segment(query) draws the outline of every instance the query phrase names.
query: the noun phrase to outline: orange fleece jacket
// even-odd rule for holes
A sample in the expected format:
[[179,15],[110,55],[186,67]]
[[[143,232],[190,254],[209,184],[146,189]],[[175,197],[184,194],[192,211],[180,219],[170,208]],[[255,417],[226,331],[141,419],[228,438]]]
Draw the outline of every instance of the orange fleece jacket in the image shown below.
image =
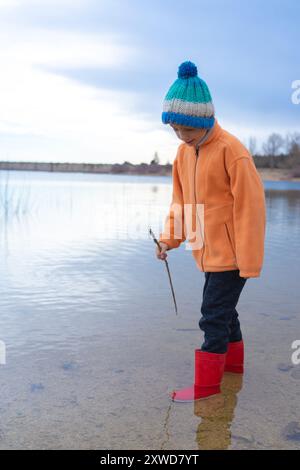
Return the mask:
[[195,147],[184,143],[179,146],[172,170],[173,192],[170,208],[163,230],[160,234],[159,241],[165,242],[171,248],[178,248],[183,241],[187,240],[198,267],[202,271],[213,272],[240,269],[240,277],[259,277],[263,265],[266,222],[266,209],[264,187],[251,155],[244,145],[234,136],[220,126],[216,119],[214,125],[199,146],[198,156]]

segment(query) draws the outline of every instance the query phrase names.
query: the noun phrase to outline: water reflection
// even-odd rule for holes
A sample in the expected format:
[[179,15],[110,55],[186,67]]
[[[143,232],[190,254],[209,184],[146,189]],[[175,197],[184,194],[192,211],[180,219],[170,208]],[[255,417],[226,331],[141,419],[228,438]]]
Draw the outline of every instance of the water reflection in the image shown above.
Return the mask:
[[242,388],[243,378],[243,374],[234,374],[225,372],[223,378],[221,390],[221,394],[216,395],[205,400],[199,400],[194,403],[194,412],[197,417],[202,418],[196,432],[196,441],[200,450],[226,450],[231,444],[231,426],[234,416],[234,411],[237,404],[237,395]]

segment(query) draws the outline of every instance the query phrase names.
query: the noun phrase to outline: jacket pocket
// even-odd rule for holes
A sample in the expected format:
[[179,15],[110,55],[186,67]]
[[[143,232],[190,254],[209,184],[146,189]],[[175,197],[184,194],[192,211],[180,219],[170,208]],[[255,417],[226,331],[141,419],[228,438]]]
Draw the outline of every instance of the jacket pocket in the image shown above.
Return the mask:
[[234,239],[232,223],[229,221],[228,221],[224,223],[226,230],[227,235],[234,257],[236,256],[235,244]]
[[205,224],[205,235],[206,245],[204,259],[204,264],[210,267],[223,267],[232,265],[236,263],[236,258],[234,246],[234,241],[231,237],[230,229],[226,222],[222,222],[217,224]]

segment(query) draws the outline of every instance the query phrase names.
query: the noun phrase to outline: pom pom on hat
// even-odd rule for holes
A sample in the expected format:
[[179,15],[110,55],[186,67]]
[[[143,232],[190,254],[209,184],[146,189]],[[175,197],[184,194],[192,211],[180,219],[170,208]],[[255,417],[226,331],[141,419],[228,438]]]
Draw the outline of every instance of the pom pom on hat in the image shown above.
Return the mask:
[[197,68],[195,64],[189,61],[185,61],[187,62],[183,62],[179,67],[178,72],[178,78],[187,78],[197,76]]

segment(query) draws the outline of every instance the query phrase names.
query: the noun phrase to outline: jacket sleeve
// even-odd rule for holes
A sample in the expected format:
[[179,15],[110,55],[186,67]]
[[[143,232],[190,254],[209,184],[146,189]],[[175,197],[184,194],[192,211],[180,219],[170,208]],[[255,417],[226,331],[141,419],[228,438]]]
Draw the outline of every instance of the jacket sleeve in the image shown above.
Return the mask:
[[266,211],[264,187],[260,176],[251,157],[240,157],[232,163],[228,170],[231,190],[234,199],[233,208],[233,220],[237,262],[241,277],[259,277],[262,268],[264,256],[264,244],[266,224]]
[[169,212],[166,218],[163,230],[160,234],[159,241],[166,243],[169,247],[169,249],[174,248],[178,248],[182,242],[186,239],[185,235],[184,226],[184,206],[182,189],[179,177],[178,170],[178,162],[177,155],[173,163],[172,172],[172,182],[173,186],[172,199],[169,210]]

